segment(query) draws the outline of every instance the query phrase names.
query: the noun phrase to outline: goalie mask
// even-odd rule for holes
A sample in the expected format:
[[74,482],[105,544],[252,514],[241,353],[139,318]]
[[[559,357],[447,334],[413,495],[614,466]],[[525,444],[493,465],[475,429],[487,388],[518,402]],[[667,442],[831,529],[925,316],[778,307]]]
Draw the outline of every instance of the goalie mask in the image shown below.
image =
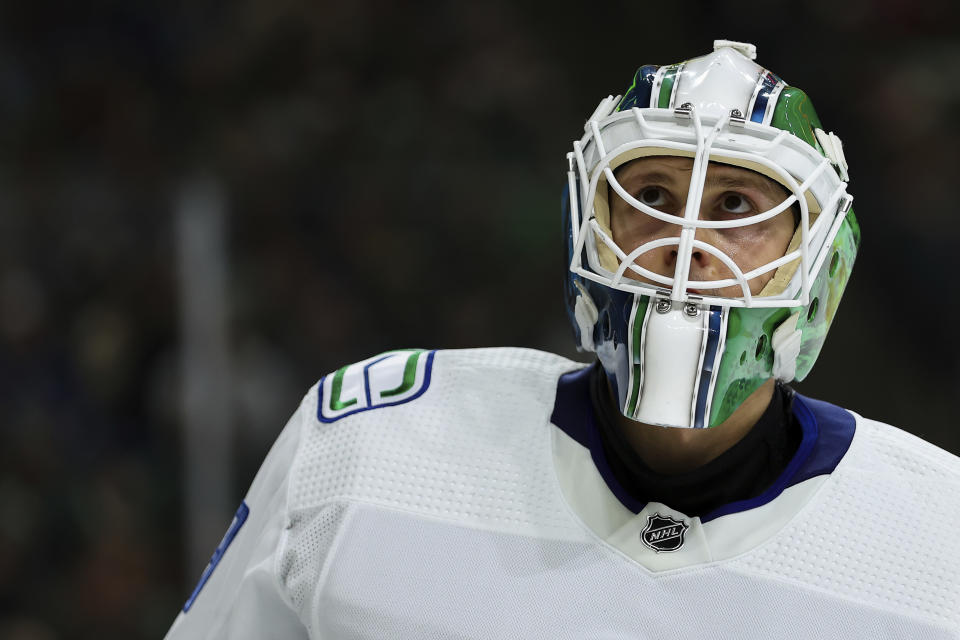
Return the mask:
[[[568,154],[568,181],[564,196],[564,220],[569,262],[566,285],[567,309],[581,349],[597,353],[622,414],[634,420],[663,426],[703,428],[720,424],[768,379],[803,380],[816,360],[848,280],[859,243],[859,230],[847,191],[847,167],[838,137],[823,130],[807,96],[755,63],[753,45],[716,40],[713,53],[675,65],[641,67],[624,97],[606,97],[586,122],[585,133]],[[738,175],[768,184],[767,197],[750,200],[735,189]],[[682,188],[663,184],[658,168],[683,176]],[[781,232],[775,244],[766,232],[775,221]]]

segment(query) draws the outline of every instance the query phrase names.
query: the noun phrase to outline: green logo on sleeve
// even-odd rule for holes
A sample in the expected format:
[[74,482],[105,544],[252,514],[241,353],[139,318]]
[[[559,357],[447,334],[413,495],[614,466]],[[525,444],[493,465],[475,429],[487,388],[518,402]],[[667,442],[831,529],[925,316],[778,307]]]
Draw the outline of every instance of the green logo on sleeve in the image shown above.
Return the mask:
[[429,387],[435,351],[413,349],[388,352],[360,362],[346,366],[327,376],[319,384],[318,420],[329,423],[357,412],[405,403],[419,397]]

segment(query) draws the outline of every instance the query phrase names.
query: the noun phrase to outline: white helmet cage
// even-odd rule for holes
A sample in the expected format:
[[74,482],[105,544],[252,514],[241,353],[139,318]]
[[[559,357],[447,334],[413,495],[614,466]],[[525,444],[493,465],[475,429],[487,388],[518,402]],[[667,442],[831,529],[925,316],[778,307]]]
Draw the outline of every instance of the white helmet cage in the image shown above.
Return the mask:
[[[819,269],[844,216],[838,214],[850,205],[845,184],[831,168],[831,160],[789,132],[744,120],[731,112],[703,113],[692,103],[673,110],[635,107],[625,112],[614,112],[620,96],[604,99],[586,124],[584,137],[574,143],[574,150],[568,154],[570,193],[581,197],[571,198],[574,248],[571,269],[580,276],[620,290],[654,296],[668,295],[672,301],[731,307],[794,307],[809,302],[811,278]],[[699,220],[701,200],[709,161],[744,167],[772,178],[788,190],[790,196],[767,211],[732,220]],[[744,274],[733,258],[719,248],[694,237],[698,229],[744,227],[766,221],[798,203],[800,218],[795,238],[786,254]],[[693,170],[682,218],[649,206],[628,193],[616,179],[613,170],[632,159],[658,155],[693,157]],[[677,236],[648,241],[626,253],[611,238],[605,192],[607,186],[640,213],[679,227]],[[718,258],[734,276],[723,280],[693,281],[700,292],[738,285],[742,295],[735,297],[688,293],[690,262],[696,249]],[[676,245],[677,257],[672,277],[655,273],[634,262],[640,255],[666,245]],[[773,294],[752,296],[749,280],[779,269],[792,275]],[[626,278],[627,269],[661,286]],[[616,257],[616,267],[602,256],[608,252]],[[581,263],[585,247],[589,269]]]

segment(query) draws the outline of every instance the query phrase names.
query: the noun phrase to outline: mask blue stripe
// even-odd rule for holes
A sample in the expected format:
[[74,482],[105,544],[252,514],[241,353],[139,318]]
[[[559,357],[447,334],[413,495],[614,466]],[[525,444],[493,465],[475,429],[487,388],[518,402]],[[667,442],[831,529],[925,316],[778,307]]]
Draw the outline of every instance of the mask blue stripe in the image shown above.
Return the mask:
[[711,379],[717,363],[722,315],[722,308],[718,306],[711,306],[709,312],[707,345],[700,377],[694,423],[694,428],[705,428],[706,424],[706,409]]
[[618,105],[617,111],[626,111],[634,107],[642,108],[646,108],[650,106],[652,84],[659,66],[653,65],[646,65],[641,67],[636,71],[633,82]]
[[758,123],[763,122],[769,100],[773,91],[781,81],[772,72],[766,71],[760,82],[762,86],[756,98],[753,109],[750,116],[750,121]]

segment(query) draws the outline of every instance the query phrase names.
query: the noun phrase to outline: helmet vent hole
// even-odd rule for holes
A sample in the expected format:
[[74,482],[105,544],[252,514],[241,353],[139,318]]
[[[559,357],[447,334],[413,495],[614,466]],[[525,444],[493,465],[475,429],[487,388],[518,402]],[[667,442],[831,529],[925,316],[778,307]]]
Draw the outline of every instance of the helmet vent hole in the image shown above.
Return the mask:
[[839,265],[839,252],[835,251],[832,257],[830,262],[828,274],[831,278],[835,276],[837,270]]
[[744,352],[742,352],[740,357],[739,360],[740,365],[743,365],[746,359],[747,354],[745,350]]
[[761,360],[765,353],[767,340],[767,336],[765,335],[761,335],[757,343],[755,355],[756,360]]
[[813,320],[817,313],[819,304],[819,298],[815,298],[811,302],[808,310],[807,317],[807,321],[809,322]]

